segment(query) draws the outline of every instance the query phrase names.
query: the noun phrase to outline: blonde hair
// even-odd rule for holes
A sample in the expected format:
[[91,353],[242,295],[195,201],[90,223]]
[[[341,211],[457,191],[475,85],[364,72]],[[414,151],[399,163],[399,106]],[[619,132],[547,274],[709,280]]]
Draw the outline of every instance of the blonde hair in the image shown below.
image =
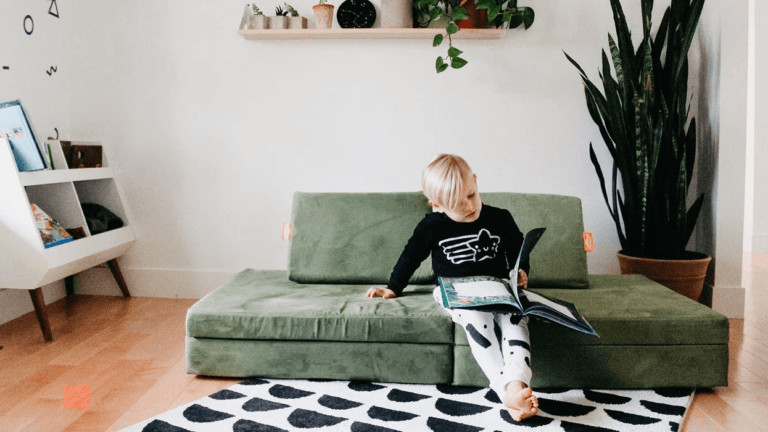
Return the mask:
[[460,195],[464,185],[464,176],[470,176],[472,172],[471,168],[465,160],[459,156],[448,154],[440,154],[425,168],[422,174],[422,184],[423,192],[430,201],[450,210],[454,210],[459,203]]

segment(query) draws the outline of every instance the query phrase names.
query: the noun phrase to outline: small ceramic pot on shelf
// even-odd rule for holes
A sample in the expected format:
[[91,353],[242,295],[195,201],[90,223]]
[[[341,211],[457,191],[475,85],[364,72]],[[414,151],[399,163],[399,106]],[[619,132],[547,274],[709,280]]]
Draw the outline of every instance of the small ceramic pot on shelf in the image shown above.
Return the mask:
[[313,6],[313,10],[314,14],[315,22],[317,29],[328,29],[332,28],[333,22],[333,17],[334,5],[329,4],[325,3],[321,3]]

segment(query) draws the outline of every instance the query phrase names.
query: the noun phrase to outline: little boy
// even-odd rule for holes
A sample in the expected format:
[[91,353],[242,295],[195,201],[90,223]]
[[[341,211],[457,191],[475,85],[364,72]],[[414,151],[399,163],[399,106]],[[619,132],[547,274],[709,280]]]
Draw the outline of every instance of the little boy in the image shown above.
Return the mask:
[[[370,287],[365,297],[391,299],[400,295],[415,271],[431,252],[435,277],[492,276],[517,280],[518,286],[527,287],[528,262],[521,263],[518,275],[511,275],[509,263],[514,264],[523,240],[523,236],[509,211],[483,204],[477,186],[476,176],[463,158],[453,155],[441,154],[425,168],[422,177],[423,190],[435,212],[426,215],[418,225],[393,270],[388,287]],[[530,351],[527,318],[520,319],[510,314],[468,310],[446,310],[454,321],[465,329],[473,355],[490,382],[490,386],[499,396],[516,421],[537,415],[538,401],[531,391]],[[440,289],[436,287],[433,293],[435,300],[442,305]]]

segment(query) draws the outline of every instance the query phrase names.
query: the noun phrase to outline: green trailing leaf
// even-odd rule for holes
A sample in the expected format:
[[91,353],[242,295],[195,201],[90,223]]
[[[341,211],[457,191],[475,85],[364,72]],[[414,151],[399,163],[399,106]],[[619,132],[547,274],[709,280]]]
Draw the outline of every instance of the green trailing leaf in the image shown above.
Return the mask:
[[467,61],[459,57],[452,57],[451,60],[451,67],[455,69],[458,69],[464,66],[468,63]]
[[450,47],[448,51],[448,56],[454,58],[452,57],[457,57],[464,52],[460,50],[453,47]]
[[445,64],[444,60],[442,57],[438,56],[436,60],[436,64],[435,65],[437,73],[439,73],[447,69],[447,64]]
[[477,0],[476,3],[476,8],[479,9],[486,9],[486,10],[493,6],[497,4],[495,0]]
[[443,35],[441,34],[436,34],[433,40],[433,47],[437,47],[438,46],[442,43],[443,39]]
[[535,18],[535,14],[533,9],[529,7],[525,7],[522,16],[522,20],[524,24],[524,26],[526,30],[532,26],[534,22]]
[[454,21],[450,21],[446,28],[446,32],[450,35],[454,34],[459,31],[459,27],[456,25]]
[[455,20],[461,20],[469,18],[469,14],[465,8],[461,6],[457,6],[453,11],[453,16],[451,17]]
[[493,21],[499,14],[501,10],[500,6],[496,5],[492,5],[488,10],[487,15],[489,21]]

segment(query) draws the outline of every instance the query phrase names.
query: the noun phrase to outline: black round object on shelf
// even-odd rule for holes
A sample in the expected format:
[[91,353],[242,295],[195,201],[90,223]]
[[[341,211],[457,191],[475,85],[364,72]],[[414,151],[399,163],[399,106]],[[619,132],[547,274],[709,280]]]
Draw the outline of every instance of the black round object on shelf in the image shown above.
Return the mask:
[[339,7],[337,13],[337,20],[341,28],[371,28],[376,20],[376,11],[374,6],[369,0],[345,0]]

